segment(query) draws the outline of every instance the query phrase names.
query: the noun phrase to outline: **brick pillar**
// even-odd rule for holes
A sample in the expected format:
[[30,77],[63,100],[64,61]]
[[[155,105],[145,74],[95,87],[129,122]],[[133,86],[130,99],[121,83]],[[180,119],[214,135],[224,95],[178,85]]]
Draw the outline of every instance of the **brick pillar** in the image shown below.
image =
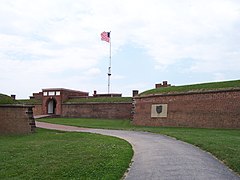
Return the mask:
[[16,95],[11,95],[11,97],[14,101],[16,99]]
[[137,90],[133,90],[132,93],[132,97],[134,97],[138,95],[139,93],[139,91]]
[[33,116],[33,112],[32,107],[28,107],[28,108],[26,112],[27,116],[28,114],[29,123],[30,127],[31,125],[31,132],[35,132],[36,127],[35,120]]

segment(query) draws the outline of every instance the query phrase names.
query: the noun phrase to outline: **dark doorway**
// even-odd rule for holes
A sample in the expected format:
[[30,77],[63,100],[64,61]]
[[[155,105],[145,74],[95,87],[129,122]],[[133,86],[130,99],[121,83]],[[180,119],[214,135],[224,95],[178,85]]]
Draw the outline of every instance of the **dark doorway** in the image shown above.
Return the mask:
[[56,101],[54,99],[50,99],[47,104],[47,113],[50,114],[55,114],[56,112]]

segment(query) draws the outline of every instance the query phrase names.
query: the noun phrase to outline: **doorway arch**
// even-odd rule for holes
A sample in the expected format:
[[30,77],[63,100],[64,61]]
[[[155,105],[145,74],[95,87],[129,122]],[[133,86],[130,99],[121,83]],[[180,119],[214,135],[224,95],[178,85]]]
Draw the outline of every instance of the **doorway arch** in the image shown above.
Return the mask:
[[52,98],[48,100],[47,103],[47,114],[55,114],[56,112],[56,105],[57,103],[55,99]]

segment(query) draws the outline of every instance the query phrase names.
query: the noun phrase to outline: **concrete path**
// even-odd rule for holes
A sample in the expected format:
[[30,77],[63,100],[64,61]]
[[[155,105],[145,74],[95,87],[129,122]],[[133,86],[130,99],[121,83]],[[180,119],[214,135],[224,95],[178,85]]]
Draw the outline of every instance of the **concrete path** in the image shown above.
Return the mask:
[[189,144],[174,139],[169,137],[157,134],[142,132],[111,130],[96,129],[80,128],[71,126],[57,125],[46,123],[36,122],[37,127],[67,131],[86,132],[108,135],[118,137],[126,140],[133,145],[134,152],[133,163],[125,179],[128,180],[240,180],[240,177],[234,173],[208,153],[201,150]]
[[33,117],[35,118],[33,119],[39,119],[44,118],[51,117],[51,115],[37,115]]

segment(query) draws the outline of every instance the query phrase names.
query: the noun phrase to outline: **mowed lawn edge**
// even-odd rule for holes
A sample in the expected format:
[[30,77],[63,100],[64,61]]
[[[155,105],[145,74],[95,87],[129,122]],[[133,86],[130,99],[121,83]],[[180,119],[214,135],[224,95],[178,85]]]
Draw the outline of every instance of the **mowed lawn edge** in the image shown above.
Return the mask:
[[131,130],[138,131],[144,131],[166,135],[191,144],[196,146],[208,152],[209,152],[225,164],[231,169],[240,175],[240,129],[217,129],[195,128],[187,128],[165,127],[149,127],[135,126],[131,124],[130,120],[114,120],[100,119],[78,118],[47,118],[45,119],[39,119],[38,121],[60,124],[82,127],[92,128],[107,129]]
[[0,135],[0,179],[80,179],[121,179],[128,168],[131,162],[133,154],[132,146],[126,141],[120,138],[90,133],[68,132],[49,130],[37,128],[37,132],[32,134],[24,135]]

